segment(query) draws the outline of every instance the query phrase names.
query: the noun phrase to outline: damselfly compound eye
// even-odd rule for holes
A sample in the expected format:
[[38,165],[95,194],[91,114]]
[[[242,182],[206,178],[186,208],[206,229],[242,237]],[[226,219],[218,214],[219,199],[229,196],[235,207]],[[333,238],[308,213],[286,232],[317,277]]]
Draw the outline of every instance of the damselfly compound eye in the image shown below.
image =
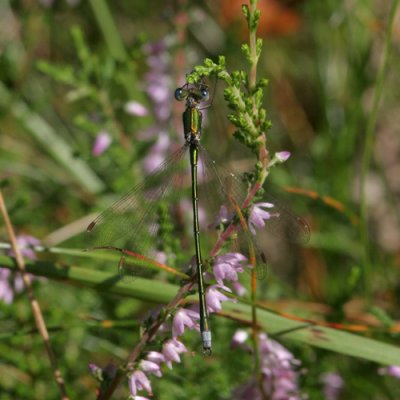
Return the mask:
[[181,88],[177,88],[175,91],[175,99],[179,101],[181,101],[185,99],[186,95],[186,91],[185,91]]
[[201,92],[201,100],[203,101],[207,101],[209,98],[209,93],[208,89],[202,89]]

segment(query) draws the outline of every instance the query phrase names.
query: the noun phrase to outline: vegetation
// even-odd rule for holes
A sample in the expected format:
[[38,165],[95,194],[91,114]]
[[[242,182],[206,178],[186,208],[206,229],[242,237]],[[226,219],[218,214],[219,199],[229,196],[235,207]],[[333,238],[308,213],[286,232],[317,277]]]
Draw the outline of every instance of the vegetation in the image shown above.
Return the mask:
[[[3,1],[0,6],[0,179],[2,196],[32,281],[32,291],[42,310],[55,360],[48,359],[37,324],[38,313],[32,313],[27,291],[23,286],[6,226],[0,225],[1,244],[0,271],[0,399],[60,398],[63,385],[52,378],[59,367],[69,398],[132,398],[187,399],[284,399],[291,392],[292,398],[329,399],[394,399],[400,397],[399,305],[400,301],[399,246],[400,242],[398,118],[396,112],[400,100],[398,67],[398,1],[249,1],[243,9],[237,0],[153,2],[138,1]],[[247,220],[268,263],[267,276],[257,281],[257,294],[250,274],[239,274],[241,284],[223,281],[232,288],[218,293],[223,309],[210,315],[214,354],[203,357],[197,330],[186,330],[172,350],[180,360],[168,368],[167,350],[179,317],[192,319],[189,309],[198,299],[187,267],[194,252],[190,209],[177,188],[170,197],[179,202],[172,215],[168,211],[168,197],[157,210],[163,237],[163,263],[179,271],[175,275],[144,260],[126,257],[125,264],[147,272],[147,276],[121,279],[119,253],[81,251],[87,247],[83,232],[96,215],[143,179],[184,142],[181,116],[184,106],[174,99],[175,88],[205,80],[210,91],[211,106],[205,109],[202,143],[216,161],[223,176],[234,170],[242,177],[247,206],[236,216]],[[263,234],[254,211],[265,218],[269,194],[295,218]],[[222,252],[207,257],[216,241],[203,232],[201,237],[206,263],[244,263],[237,255],[227,261]],[[304,221],[311,231],[311,240],[293,243],[288,239],[294,222]],[[211,198],[211,208],[221,205],[200,181],[200,190]],[[151,359],[150,350],[164,355],[162,364]],[[220,233],[226,228],[222,215],[214,230]],[[161,366],[151,376],[145,361]],[[141,374],[144,370],[151,381],[151,391]],[[163,322],[161,333],[150,335]]]

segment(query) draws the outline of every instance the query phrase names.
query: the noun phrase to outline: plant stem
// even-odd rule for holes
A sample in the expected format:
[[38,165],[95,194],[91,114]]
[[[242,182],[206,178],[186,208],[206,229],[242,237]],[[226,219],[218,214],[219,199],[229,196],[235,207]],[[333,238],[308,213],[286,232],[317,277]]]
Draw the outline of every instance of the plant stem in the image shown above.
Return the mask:
[[22,276],[23,281],[28,294],[29,299],[34,317],[36,326],[43,340],[46,352],[53,370],[53,375],[60,393],[62,400],[68,400],[69,398],[66,391],[65,384],[62,374],[58,366],[57,360],[51,346],[49,335],[40,306],[34,295],[30,278],[26,271],[24,259],[19,249],[16,238],[15,233],[8,214],[2,192],[0,189],[0,211],[5,222],[7,233],[10,239],[11,245],[16,258],[16,262],[18,269]]
[[367,197],[365,191],[366,181],[371,161],[374,139],[374,132],[376,125],[380,102],[383,93],[384,79],[388,65],[389,58],[393,36],[393,29],[397,7],[400,0],[394,0],[391,5],[385,38],[385,44],[377,76],[373,99],[372,108],[367,121],[364,149],[362,159],[362,164],[360,180],[360,235],[364,250],[363,257],[363,274],[364,288],[367,299],[371,301],[372,292],[371,285],[371,272],[370,247],[368,231],[368,206]]
[[[254,353],[255,371],[256,378],[259,390],[263,399],[267,399],[267,396],[264,390],[263,379],[260,362],[258,335],[259,329],[257,319],[257,309],[256,305],[257,297],[257,287],[256,266],[254,264],[251,274],[251,286],[252,320],[252,337]],[[257,66],[258,62],[257,49],[257,42],[256,27],[252,27],[253,24],[249,24],[249,45],[251,62],[248,83],[248,91],[251,95],[256,85],[257,79]],[[261,187],[266,176],[267,162],[267,157],[264,157],[267,153],[265,146],[266,141],[265,136],[265,132],[259,132],[259,138],[258,142],[259,144],[258,157],[262,164],[262,173],[259,181],[254,185],[258,188],[255,192],[254,190],[250,191],[255,195]],[[249,10],[250,16],[249,21],[253,21],[255,13],[257,9],[257,0],[250,0],[250,5]],[[257,106],[253,95],[252,97],[253,107],[253,114],[257,113]],[[253,254],[254,262],[255,263],[255,259]]]

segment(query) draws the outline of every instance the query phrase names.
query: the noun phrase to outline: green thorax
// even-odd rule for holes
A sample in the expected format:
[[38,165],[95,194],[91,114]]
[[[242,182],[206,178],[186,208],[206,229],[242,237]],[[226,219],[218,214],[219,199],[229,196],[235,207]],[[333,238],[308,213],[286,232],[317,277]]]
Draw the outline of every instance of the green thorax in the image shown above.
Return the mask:
[[183,122],[185,139],[188,141],[191,141],[196,138],[198,139],[201,133],[202,113],[198,108],[194,107],[187,107],[183,114]]

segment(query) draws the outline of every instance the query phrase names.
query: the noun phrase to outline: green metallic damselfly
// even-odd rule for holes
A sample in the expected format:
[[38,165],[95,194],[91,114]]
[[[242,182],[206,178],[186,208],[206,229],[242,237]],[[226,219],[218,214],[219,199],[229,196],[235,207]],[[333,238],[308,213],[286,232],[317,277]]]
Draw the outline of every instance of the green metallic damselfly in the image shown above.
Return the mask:
[[[219,188],[219,195],[231,210],[239,210],[232,213],[229,221],[225,223],[225,232],[230,230],[232,235],[242,231],[242,237],[246,247],[252,250],[255,265],[260,272],[260,277],[265,275],[266,261],[263,253],[255,248],[240,209],[241,203],[237,187],[237,180],[232,173],[220,173],[200,143],[202,131],[202,109],[209,107],[209,87],[201,81],[195,85],[187,83],[175,91],[175,98],[179,101],[186,101],[186,107],[183,113],[183,123],[185,144],[168,158],[141,182],[96,218],[87,228],[88,250],[95,249],[115,250],[121,253],[120,269],[125,265],[125,256],[130,256],[162,271],[170,268],[162,262],[153,261],[157,255],[156,249],[165,249],[164,237],[169,237],[161,230],[162,206],[165,198],[179,200],[185,196],[184,187],[191,192],[186,194],[191,200],[195,254],[195,259],[199,299],[200,328],[203,350],[207,354],[211,353],[212,340],[206,301],[204,279],[203,281],[204,265],[200,236],[199,209],[199,167],[201,182],[213,181]],[[301,218],[293,216],[283,208],[279,208],[277,214],[290,225],[292,240],[300,242],[308,241],[309,227]],[[189,183],[183,165],[186,153],[190,155],[190,179]],[[266,228],[273,231],[275,220]]]

